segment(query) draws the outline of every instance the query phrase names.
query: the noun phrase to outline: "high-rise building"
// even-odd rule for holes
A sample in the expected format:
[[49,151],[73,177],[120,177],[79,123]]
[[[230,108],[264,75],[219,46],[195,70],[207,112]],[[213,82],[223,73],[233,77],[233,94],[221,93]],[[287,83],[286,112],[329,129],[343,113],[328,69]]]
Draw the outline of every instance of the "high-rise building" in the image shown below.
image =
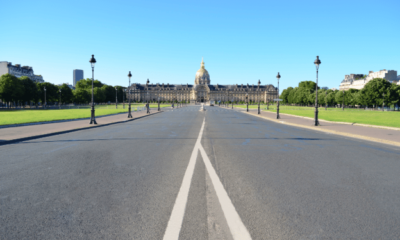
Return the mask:
[[82,79],[84,79],[84,74],[83,70],[75,69],[73,71],[73,86],[75,87],[77,82]]

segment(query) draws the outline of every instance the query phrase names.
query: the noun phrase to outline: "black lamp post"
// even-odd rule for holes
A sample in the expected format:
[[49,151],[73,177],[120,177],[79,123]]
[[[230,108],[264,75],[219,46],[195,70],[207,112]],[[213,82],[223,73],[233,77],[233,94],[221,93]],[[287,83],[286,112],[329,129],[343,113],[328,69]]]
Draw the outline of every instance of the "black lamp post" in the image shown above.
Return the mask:
[[128,118],[132,118],[131,109],[131,78],[132,76],[130,70],[128,75],[129,81],[129,109]]
[[233,108],[234,100],[233,96],[231,101],[232,105],[232,110]]
[[382,111],[384,111],[384,107],[385,105],[384,101],[385,93],[382,94],[383,98],[383,102]]
[[258,84],[257,94],[258,106],[258,114],[260,114],[260,103],[259,94],[261,81],[259,79]]
[[91,63],[92,71],[92,100],[91,113],[91,117],[90,124],[97,124],[96,120],[95,119],[94,99],[94,90],[93,86],[94,80],[94,68],[96,61],[94,57],[94,55],[92,55],[92,57],[89,62]]
[[47,106],[46,95],[46,87],[44,87],[44,98],[45,96],[44,101],[44,107],[46,110]]
[[327,110],[327,89],[325,92],[325,110]]
[[319,125],[318,118],[318,74],[319,66],[321,63],[320,58],[319,60],[319,56],[317,56],[316,61],[315,59],[314,63],[316,67],[316,92],[315,109],[315,126],[317,126]]
[[279,97],[279,81],[281,77],[278,71],[277,77],[276,75],[278,81],[277,96],[278,96],[277,103],[277,119],[280,119],[279,110],[279,102],[280,104]]
[[342,111],[344,111],[344,100],[345,96],[345,92],[343,89],[342,94],[343,92],[342,106]]
[[248,105],[249,101],[248,100],[248,93],[246,93],[246,99],[247,113],[249,110]]
[[160,111],[160,97],[158,97],[158,111]]
[[60,98],[59,103],[59,109],[61,109],[61,89],[59,89],[59,100]]

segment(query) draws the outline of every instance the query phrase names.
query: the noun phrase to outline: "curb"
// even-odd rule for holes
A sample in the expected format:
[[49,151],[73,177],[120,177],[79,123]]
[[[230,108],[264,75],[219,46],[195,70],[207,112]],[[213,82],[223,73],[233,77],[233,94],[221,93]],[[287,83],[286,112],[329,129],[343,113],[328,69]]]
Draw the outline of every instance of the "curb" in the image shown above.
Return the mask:
[[114,124],[116,124],[128,122],[143,118],[154,115],[160,113],[164,112],[162,111],[154,113],[153,113],[149,115],[145,115],[140,117],[129,119],[122,121],[115,122],[99,125],[94,125],[86,127],[79,128],[56,132],[45,134],[32,136],[21,138],[10,140],[8,140],[0,141],[0,146],[11,144],[23,141],[31,140],[46,137],[63,134],[78,131],[96,128],[113,125]]
[[329,133],[358,139],[371,141],[372,142],[383,143],[389,145],[400,147],[400,142],[396,142],[387,140],[369,137],[361,136],[362,135],[351,134],[335,131],[333,130],[319,129],[315,127],[310,127],[298,124],[289,123],[282,121],[268,118],[261,116],[256,115],[245,112],[243,112],[252,116],[253,116],[261,118],[278,123],[297,127],[304,128],[317,131]]

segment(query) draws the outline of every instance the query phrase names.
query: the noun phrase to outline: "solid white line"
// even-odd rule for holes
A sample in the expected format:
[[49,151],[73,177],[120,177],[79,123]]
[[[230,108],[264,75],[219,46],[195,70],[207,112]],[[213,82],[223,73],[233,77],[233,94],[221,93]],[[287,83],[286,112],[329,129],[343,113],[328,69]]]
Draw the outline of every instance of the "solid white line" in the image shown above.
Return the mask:
[[205,123],[205,119],[204,119],[199,135],[191,155],[189,163],[187,168],[178,194],[170,217],[164,236],[163,240],[178,240],[183,220],[186,206],[190,187],[193,174],[198,153],[199,146],[201,146],[200,143],[202,136]]
[[251,237],[247,229],[244,225],[241,219],[232,203],[232,202],[224,188],[210,161],[202,145],[200,143],[199,149],[203,159],[205,165],[215,190],[218,198],[226,220],[231,232],[233,239],[238,240],[251,240]]

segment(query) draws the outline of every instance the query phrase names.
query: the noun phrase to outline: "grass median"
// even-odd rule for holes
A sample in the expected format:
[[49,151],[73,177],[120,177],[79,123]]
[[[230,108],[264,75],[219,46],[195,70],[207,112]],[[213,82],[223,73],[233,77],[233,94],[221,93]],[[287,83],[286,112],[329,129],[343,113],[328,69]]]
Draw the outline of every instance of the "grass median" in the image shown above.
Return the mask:
[[[400,128],[400,111],[373,111],[358,109],[345,108],[344,111],[340,108],[328,108],[326,111],[324,107],[320,107],[319,110],[319,119],[324,120],[338,122],[343,122],[363,124],[382,126],[393,127]],[[285,113],[300,116],[314,118],[314,107],[281,106],[280,107],[280,113]],[[276,105],[269,106],[269,110],[266,110],[266,105],[261,105],[261,109],[265,111],[276,112]],[[257,109],[258,105],[249,105],[249,108],[253,109]],[[237,105],[236,107],[246,108],[246,105]]]

